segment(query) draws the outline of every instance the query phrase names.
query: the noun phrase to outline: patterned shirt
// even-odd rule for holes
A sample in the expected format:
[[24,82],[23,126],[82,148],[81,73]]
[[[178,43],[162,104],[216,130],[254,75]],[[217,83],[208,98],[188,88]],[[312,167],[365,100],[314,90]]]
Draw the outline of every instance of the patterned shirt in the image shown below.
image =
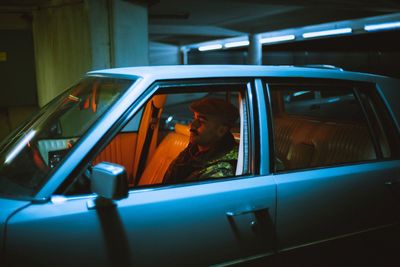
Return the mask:
[[217,142],[216,146],[205,152],[199,152],[196,145],[190,143],[178,156],[170,165],[164,177],[163,182],[166,183],[173,183],[189,181],[197,181],[212,178],[218,178],[235,176],[238,154],[238,146],[231,133],[228,133]]

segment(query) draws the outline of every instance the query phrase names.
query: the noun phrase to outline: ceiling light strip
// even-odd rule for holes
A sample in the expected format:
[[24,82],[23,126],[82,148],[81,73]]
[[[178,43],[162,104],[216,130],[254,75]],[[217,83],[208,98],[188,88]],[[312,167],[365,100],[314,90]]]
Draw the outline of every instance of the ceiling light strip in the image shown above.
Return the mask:
[[241,41],[233,42],[225,43],[224,46],[226,48],[231,48],[238,47],[247,46],[249,45],[249,41],[247,40],[243,41]]
[[222,47],[222,44],[212,44],[214,45],[209,45],[201,46],[197,49],[200,51],[206,51],[215,50],[222,49],[223,45]]
[[341,29],[326,30],[324,31],[310,32],[302,34],[303,38],[309,38],[318,37],[335,35],[352,33],[352,29],[350,28],[339,28]]
[[364,28],[365,31],[373,31],[384,30],[389,29],[400,28],[400,21],[398,21],[396,22],[383,23],[377,24],[365,25]]
[[295,38],[295,36],[293,35],[285,35],[281,36],[271,37],[263,38],[260,40],[261,44],[272,43],[286,41],[294,40]]

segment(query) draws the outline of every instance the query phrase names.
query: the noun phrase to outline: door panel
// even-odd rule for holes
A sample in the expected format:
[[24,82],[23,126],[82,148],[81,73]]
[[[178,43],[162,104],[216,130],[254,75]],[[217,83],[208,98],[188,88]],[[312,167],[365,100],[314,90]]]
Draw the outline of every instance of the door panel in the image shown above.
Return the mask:
[[135,153],[137,141],[138,134],[135,132],[122,132],[117,135],[114,138],[102,151],[95,159],[92,164],[94,167],[97,163],[104,162],[112,162],[120,165],[124,167],[127,173],[128,180],[130,185],[134,184],[133,183],[133,164],[135,161]]
[[[275,186],[271,177],[257,177],[168,187],[156,189],[132,191],[127,199],[119,201],[116,208],[100,208],[89,211],[86,206],[89,197],[78,198],[43,204],[32,205],[15,215],[9,222],[7,237],[7,261],[13,265],[22,265],[27,263],[31,266],[37,265],[44,266],[76,265],[99,266],[128,266],[130,262],[136,266],[202,266],[227,262],[260,254],[273,252],[273,231],[275,208]],[[237,212],[234,217],[228,215]]]
[[[370,260],[369,255],[376,259],[379,249],[387,246],[390,241],[398,242],[399,238],[398,232],[389,230],[394,229],[399,217],[399,202],[385,184],[389,178],[400,174],[399,161],[389,161],[387,162],[363,164],[281,174],[275,176],[277,183],[277,222],[278,247],[281,252],[288,252],[282,259],[286,261],[299,260],[299,254],[308,264],[315,260],[320,264],[332,260],[339,260],[339,264],[350,264],[348,256],[352,257],[357,261],[362,260],[366,264]],[[301,254],[296,253],[297,249]]]

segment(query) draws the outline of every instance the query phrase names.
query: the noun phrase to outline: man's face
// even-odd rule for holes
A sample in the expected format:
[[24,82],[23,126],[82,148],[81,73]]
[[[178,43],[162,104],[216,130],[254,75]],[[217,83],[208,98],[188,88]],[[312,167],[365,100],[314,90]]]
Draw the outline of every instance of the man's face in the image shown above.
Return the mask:
[[194,112],[194,117],[192,122],[190,126],[190,142],[199,146],[206,147],[210,147],[222,137],[227,131],[227,127],[218,122],[217,120],[200,113]]

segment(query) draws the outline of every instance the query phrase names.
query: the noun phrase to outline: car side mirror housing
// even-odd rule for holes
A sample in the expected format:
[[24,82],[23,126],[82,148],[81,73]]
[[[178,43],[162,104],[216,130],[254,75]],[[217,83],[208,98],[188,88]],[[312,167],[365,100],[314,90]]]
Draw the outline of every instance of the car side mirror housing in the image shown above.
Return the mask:
[[128,197],[128,184],[127,175],[124,167],[117,164],[110,163],[106,162],[102,162],[92,167],[91,182],[91,188],[92,192],[96,194],[101,198],[109,200],[119,200]]

